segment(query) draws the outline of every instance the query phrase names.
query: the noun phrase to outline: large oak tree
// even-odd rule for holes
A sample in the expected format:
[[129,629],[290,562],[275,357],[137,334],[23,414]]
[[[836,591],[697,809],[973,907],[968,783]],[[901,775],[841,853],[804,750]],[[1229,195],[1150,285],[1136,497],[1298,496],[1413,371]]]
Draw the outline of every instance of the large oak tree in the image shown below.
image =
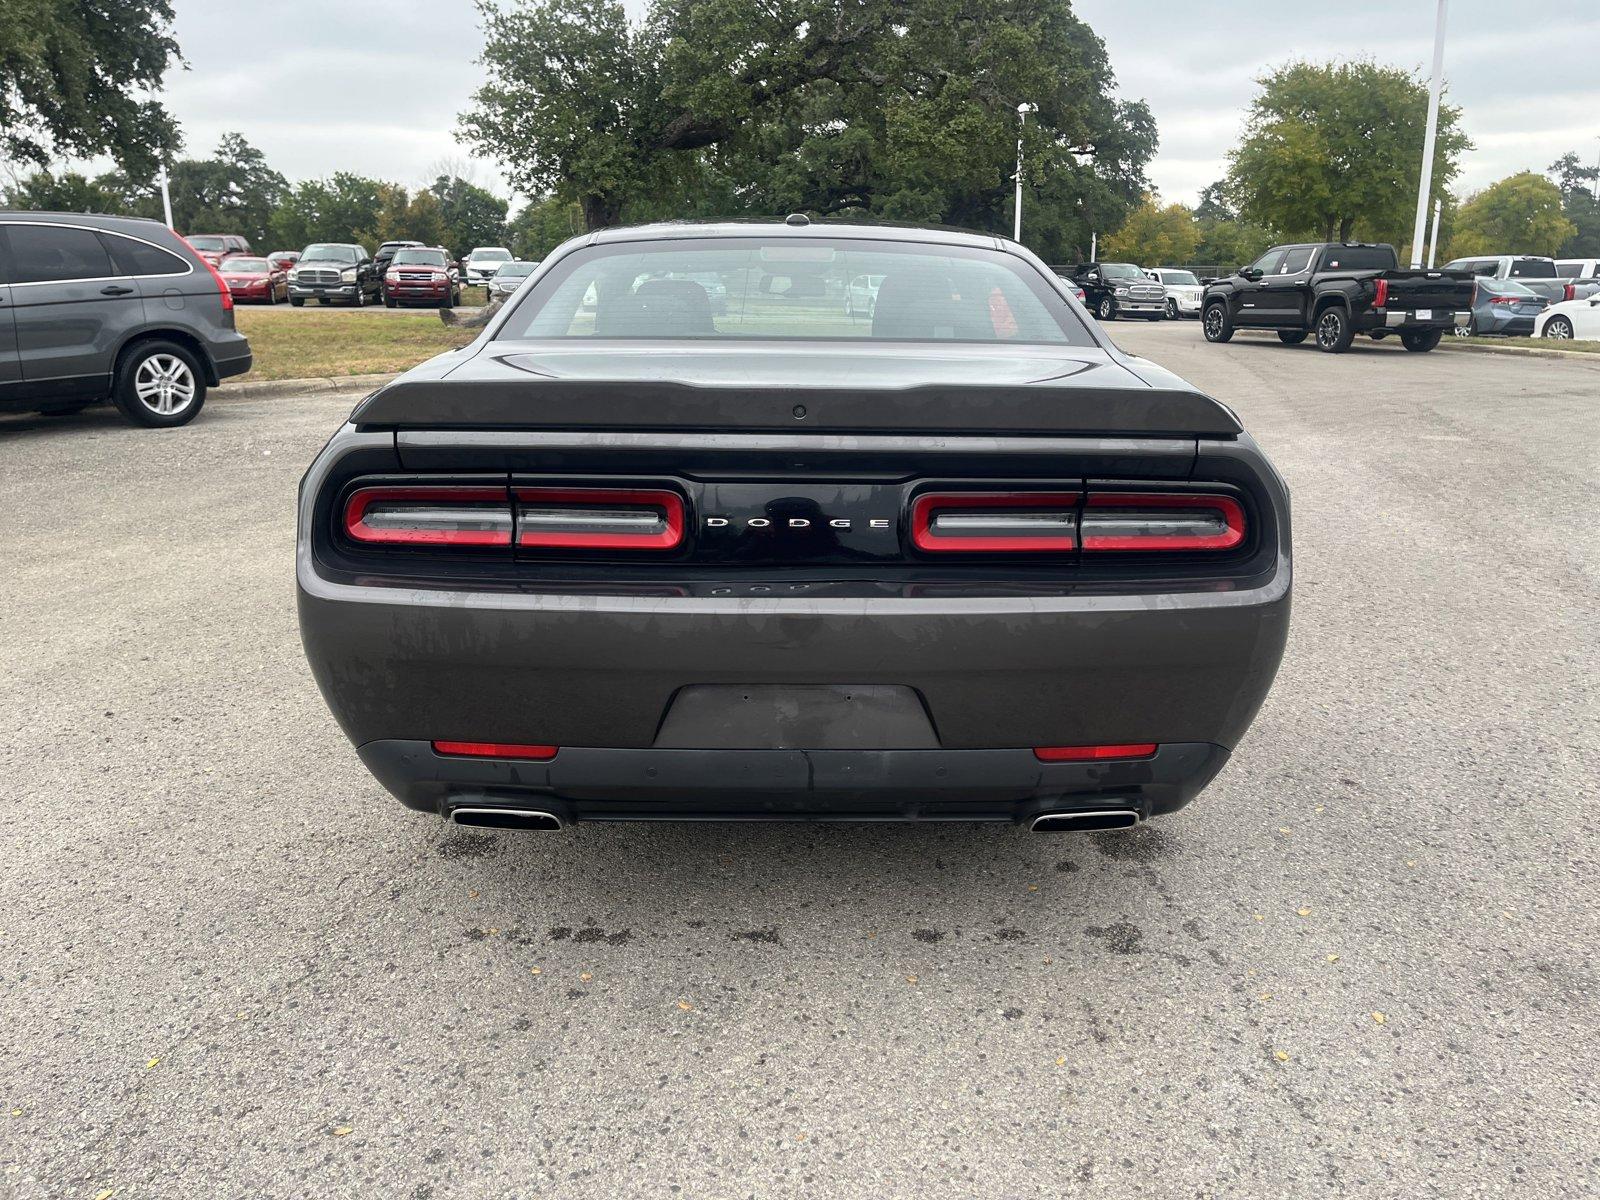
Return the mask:
[[1020,102],[1038,106],[1026,128],[1025,240],[1048,257],[1076,257],[1087,249],[1090,230],[1114,228],[1148,188],[1143,170],[1156,149],[1155,125],[1145,105],[1117,100],[1104,46],[1064,0],[659,0],[636,26],[613,0],[478,0],[485,24],[487,83],[461,121],[464,141],[501,160],[521,191],[578,202],[591,229],[629,219],[675,216],[777,215],[792,210],[950,223],[999,231],[1008,229]]

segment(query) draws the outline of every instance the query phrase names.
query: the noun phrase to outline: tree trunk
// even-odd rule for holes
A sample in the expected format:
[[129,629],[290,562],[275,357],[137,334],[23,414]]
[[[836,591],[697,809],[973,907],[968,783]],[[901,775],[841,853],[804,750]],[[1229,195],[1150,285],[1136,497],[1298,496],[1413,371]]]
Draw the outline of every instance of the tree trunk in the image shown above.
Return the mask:
[[1335,217],[1329,216],[1325,222],[1323,241],[1330,242],[1334,240],[1333,236],[1335,225]]
[[1348,242],[1351,238],[1355,218],[1352,216],[1347,216],[1341,220],[1339,227],[1339,235],[1338,240],[1341,242]]
[[611,195],[588,194],[582,197],[581,203],[587,232],[621,224],[621,200]]

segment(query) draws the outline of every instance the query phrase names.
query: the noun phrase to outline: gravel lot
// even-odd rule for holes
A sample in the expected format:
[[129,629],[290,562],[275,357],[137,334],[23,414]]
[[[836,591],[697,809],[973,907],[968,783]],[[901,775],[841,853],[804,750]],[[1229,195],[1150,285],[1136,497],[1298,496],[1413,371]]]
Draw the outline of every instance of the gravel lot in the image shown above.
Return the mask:
[[291,594],[296,478],[352,402],[348,396],[215,403],[186,430],[136,432],[102,409],[69,419],[0,419],[1,604],[6,640],[0,761],[5,845],[0,971],[5,1053],[0,1194],[31,1197],[588,1196],[800,1197],[1591,1196],[1600,1190],[1597,862],[1600,363],[1402,350],[1365,343],[1339,358],[1250,336],[1207,347],[1195,325],[1114,325],[1113,336],[1234,404],[1294,487],[1299,595],[1290,652],[1268,707],[1218,783],[1189,810],[1132,834],[1043,837],[998,827],[588,826],[547,838],[459,832],[402,809],[371,782],[327,714],[300,655]]

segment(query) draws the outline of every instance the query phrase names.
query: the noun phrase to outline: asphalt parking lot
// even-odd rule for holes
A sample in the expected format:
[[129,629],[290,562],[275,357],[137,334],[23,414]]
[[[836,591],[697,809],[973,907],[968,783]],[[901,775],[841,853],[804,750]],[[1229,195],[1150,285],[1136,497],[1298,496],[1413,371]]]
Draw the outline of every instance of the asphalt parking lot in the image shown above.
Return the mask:
[[551,837],[462,832],[403,809],[372,783],[326,712],[300,653],[292,601],[295,482],[352,399],[217,400],[187,429],[136,431],[102,408],[71,419],[0,419],[3,826],[0,992],[5,1054],[0,1193],[31,1197],[322,1196],[1032,1197],[1037,1196],[1591,1196],[1600,1190],[1600,1004],[1596,978],[1600,673],[1600,363],[1361,345],[1341,357],[1249,336],[1209,347],[1194,324],[1112,325],[1113,337],[1234,405],[1293,487],[1297,562],[1295,631],[1273,696],[1221,779],[1187,811],[1135,832],[1078,838],[976,826],[583,826]]

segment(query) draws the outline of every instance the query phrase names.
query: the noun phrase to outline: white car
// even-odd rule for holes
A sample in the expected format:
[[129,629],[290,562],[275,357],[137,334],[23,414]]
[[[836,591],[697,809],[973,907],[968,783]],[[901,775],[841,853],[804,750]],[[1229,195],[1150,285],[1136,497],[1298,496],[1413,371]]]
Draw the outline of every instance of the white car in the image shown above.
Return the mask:
[[539,261],[526,261],[515,260],[501,264],[489,281],[488,292],[489,300],[509,298],[536,269],[539,265]]
[[466,282],[470,285],[486,286],[493,277],[502,263],[513,261],[514,256],[509,249],[502,247],[476,247],[470,251],[465,261],[466,273]]
[[1600,292],[1589,296],[1549,305],[1534,318],[1534,336],[1565,340],[1575,339],[1600,340]]
[[1201,313],[1201,300],[1203,288],[1196,276],[1191,271],[1175,268],[1152,268],[1145,271],[1148,277],[1165,285],[1167,296],[1166,314],[1169,320],[1184,317],[1200,318]]

